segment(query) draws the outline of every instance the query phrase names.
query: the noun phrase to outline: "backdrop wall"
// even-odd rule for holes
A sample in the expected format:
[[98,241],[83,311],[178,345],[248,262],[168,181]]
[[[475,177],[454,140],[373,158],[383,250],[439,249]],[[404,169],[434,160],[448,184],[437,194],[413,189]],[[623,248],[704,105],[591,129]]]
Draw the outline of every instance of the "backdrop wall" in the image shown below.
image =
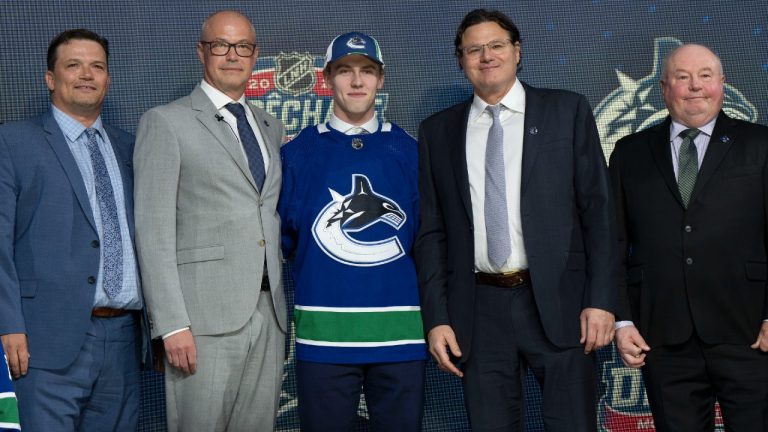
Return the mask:
[[[333,2],[299,1],[70,1],[4,1],[0,7],[0,123],[34,116],[48,109],[48,94],[43,81],[47,43],[62,29],[88,27],[110,39],[112,85],[102,114],[107,122],[134,133],[141,114],[152,107],[188,94],[203,76],[194,50],[203,19],[216,10],[231,8],[245,13],[255,23],[262,52],[248,90],[248,99],[282,119],[291,135],[304,127],[325,120],[331,108],[330,95],[316,81],[327,45],[335,35],[353,30],[365,31],[380,40],[386,65],[386,84],[377,101],[380,117],[396,122],[415,136],[419,122],[429,114],[469,97],[472,91],[456,64],[452,46],[455,29],[466,12],[477,7],[501,9],[520,27],[523,38],[521,79],[534,86],[564,88],[585,94],[593,106],[607,156],[618,138],[661,120],[666,115],[658,85],[661,60],[666,52],[683,42],[697,42],[711,47],[723,60],[727,82],[725,108],[730,115],[768,125],[768,1],[486,1],[399,1],[337,0]],[[599,352],[601,377],[599,409],[601,426],[606,431],[650,430],[652,423],[639,372],[623,368],[611,348]],[[424,429],[432,431],[468,430],[459,381],[429,368]],[[165,430],[162,377],[149,372],[144,380],[141,430]],[[292,356],[288,359],[278,431],[298,430]],[[529,430],[543,430],[537,407],[539,392],[530,378]],[[361,404],[359,430],[366,430],[364,404]]]

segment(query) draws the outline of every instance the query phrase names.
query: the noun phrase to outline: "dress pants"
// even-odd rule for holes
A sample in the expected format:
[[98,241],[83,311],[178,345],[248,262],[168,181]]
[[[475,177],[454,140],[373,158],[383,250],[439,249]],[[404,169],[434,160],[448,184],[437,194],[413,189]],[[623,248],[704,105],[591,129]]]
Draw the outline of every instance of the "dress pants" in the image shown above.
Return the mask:
[[30,368],[27,375],[14,381],[18,402],[21,428],[26,432],[72,431],[93,432],[133,432],[137,430],[140,398],[140,373],[141,353],[139,317],[137,313],[111,318],[92,318],[91,325],[79,354],[71,365],[64,369],[52,370]]
[[337,432],[352,431],[356,422],[361,390],[364,392],[369,416],[369,429],[374,432],[417,432],[421,429],[424,401],[425,360],[401,362],[361,364],[331,364],[297,361],[296,368],[297,388],[301,426],[302,432]]
[[686,343],[676,345],[653,347],[646,357],[646,365],[642,370],[649,402],[657,432],[684,431],[713,431],[715,427],[714,403],[716,398],[720,405],[726,431],[768,432],[768,353],[752,349],[747,345],[723,344],[711,345],[705,343],[694,333]]
[[[478,284],[476,293],[472,344],[470,356],[463,365],[465,400],[472,431],[524,431],[525,396],[523,390],[526,368],[530,367],[542,390],[542,412],[546,431],[596,431],[596,366],[594,354],[585,355],[582,347],[560,348],[549,342],[542,327],[530,284],[509,288]],[[574,321],[574,332],[578,332],[579,321]]]
[[272,431],[279,403],[285,354],[285,335],[278,326],[270,291],[262,291],[255,311],[244,327],[234,332],[215,336],[194,336],[197,354],[197,369],[195,374],[185,375],[165,361],[166,403],[168,430],[172,432],[213,431]]

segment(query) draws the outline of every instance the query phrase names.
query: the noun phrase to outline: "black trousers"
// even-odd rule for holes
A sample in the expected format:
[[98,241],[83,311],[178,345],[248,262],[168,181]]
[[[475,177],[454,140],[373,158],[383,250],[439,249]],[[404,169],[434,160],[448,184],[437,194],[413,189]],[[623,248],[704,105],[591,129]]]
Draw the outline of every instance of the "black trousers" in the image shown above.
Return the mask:
[[[477,285],[472,345],[470,357],[464,365],[464,379],[465,401],[471,425],[473,431],[522,431],[524,427],[523,417],[525,396],[523,390],[526,368],[530,367],[542,389],[542,414],[547,431],[596,431],[596,366],[594,354],[585,355],[582,347],[560,348],[550,343],[544,333],[530,286],[525,284],[514,288],[506,288],[484,285]],[[579,322],[574,321],[574,331],[578,332]]]
[[768,353],[751,349],[748,345],[706,344],[694,333],[688,341],[679,345],[652,347],[642,371],[649,401],[657,431],[713,431],[715,427],[715,400],[719,401],[726,431],[768,432]]

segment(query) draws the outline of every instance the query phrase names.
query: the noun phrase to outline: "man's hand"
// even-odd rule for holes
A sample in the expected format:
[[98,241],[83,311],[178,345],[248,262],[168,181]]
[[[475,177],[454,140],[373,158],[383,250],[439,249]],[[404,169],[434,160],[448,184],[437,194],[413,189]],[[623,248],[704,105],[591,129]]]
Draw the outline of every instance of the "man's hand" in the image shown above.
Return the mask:
[[584,345],[585,355],[591,352],[609,344],[614,336],[614,327],[615,319],[612,313],[601,309],[593,308],[586,308],[581,312],[580,319],[581,332],[580,343]]
[[163,340],[167,359],[170,365],[181,370],[187,374],[194,374],[196,370],[197,359],[196,358],[196,347],[192,332],[188,329],[172,335]]
[[5,354],[7,358],[10,372],[13,378],[17,379],[28,373],[29,357],[27,338],[25,334],[21,333],[13,333],[0,336]]
[[759,349],[763,352],[768,352],[768,322],[764,321],[762,324],[758,337],[755,343],[750,346],[754,349]]
[[616,329],[616,347],[623,362],[627,366],[633,368],[639,368],[645,365],[645,361],[646,355],[650,348],[639,333],[637,329],[634,325],[630,325]]
[[451,362],[448,352],[449,348],[451,353],[458,358],[462,355],[454,333],[451,327],[447,325],[438,325],[430,330],[428,334],[429,351],[437,363],[439,369],[446,372],[450,373],[459,377],[463,377],[463,373]]

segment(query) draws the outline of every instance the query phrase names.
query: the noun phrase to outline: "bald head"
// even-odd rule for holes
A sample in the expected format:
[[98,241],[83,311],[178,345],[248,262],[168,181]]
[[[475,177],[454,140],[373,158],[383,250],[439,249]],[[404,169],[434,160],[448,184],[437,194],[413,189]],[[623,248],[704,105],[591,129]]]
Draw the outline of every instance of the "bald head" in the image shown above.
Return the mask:
[[675,49],[665,58],[662,78],[660,82],[665,104],[673,120],[689,128],[698,128],[707,124],[717,116],[722,107],[724,96],[724,76],[721,61],[710,49],[702,45],[686,44]]
[[211,40],[212,34],[221,26],[229,25],[234,26],[246,25],[250,30],[253,43],[256,43],[256,32],[255,28],[248,18],[239,12],[230,10],[225,10],[212,13],[204,22],[201,31],[200,40]]

